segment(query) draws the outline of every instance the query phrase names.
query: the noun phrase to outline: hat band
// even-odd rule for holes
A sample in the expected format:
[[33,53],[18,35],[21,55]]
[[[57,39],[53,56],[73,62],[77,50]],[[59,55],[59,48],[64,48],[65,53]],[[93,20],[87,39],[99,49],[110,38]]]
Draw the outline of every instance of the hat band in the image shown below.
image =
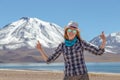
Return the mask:
[[73,26],[69,26],[67,27],[78,28],[74,26]]

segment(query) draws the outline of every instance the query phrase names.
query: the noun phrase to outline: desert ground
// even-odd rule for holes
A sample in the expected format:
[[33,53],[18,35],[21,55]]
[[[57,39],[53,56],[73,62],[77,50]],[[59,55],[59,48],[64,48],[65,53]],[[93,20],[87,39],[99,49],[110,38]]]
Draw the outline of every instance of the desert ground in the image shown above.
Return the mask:
[[[55,72],[51,71],[38,71],[24,70],[0,70],[0,80],[63,80],[64,74],[64,73],[60,71],[61,72],[57,72],[53,71]],[[90,80],[120,80],[120,74],[105,73],[89,73],[89,76]]]

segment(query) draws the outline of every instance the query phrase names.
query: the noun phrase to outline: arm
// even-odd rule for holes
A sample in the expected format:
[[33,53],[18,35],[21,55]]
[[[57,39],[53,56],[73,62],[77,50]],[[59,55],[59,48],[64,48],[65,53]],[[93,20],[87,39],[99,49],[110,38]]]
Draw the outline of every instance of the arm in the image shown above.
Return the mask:
[[102,33],[100,36],[102,40],[102,43],[99,48],[88,43],[84,41],[82,41],[84,49],[96,55],[100,55],[104,53],[105,50],[104,50],[106,42],[106,38],[103,32]]
[[38,40],[38,42],[36,47],[42,56],[45,62],[46,61],[48,60],[48,56],[46,54],[44,50],[41,46],[40,42]]
[[104,32],[102,32],[102,34],[100,36],[102,40],[102,43],[100,47],[102,49],[104,49],[106,44],[106,38]]
[[45,52],[42,48],[39,42],[38,41],[37,48],[41,54],[44,60],[48,63],[55,61],[60,55],[62,52],[62,44],[59,45],[55,51],[54,54],[53,54],[49,57],[47,56]]

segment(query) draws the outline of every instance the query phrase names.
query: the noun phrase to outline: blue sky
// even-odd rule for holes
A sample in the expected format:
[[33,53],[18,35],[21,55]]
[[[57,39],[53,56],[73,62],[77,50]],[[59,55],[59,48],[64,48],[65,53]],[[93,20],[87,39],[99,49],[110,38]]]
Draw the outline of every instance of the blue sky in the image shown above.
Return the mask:
[[106,35],[107,34],[114,32],[120,32],[120,0],[0,0],[0,28],[1,28],[5,25],[14,21],[20,20],[18,19],[25,16],[30,17],[35,17],[45,21],[47,21],[55,23],[63,27],[70,21],[74,21],[78,22],[81,33],[82,38],[88,41],[90,40],[101,33],[101,31],[105,31]]

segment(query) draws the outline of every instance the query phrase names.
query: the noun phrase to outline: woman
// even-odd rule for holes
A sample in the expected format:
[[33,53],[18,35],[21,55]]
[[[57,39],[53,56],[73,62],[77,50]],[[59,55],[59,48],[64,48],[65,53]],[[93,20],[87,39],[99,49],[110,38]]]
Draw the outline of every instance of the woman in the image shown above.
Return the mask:
[[62,53],[64,58],[65,68],[64,74],[65,74],[64,80],[89,80],[89,79],[86,66],[85,63],[83,51],[86,50],[96,55],[100,55],[104,53],[104,50],[106,42],[106,38],[103,32],[102,33],[100,36],[102,40],[102,43],[99,48],[95,47],[81,39],[80,34],[78,27],[78,24],[75,22],[72,22],[68,23],[68,24],[65,29],[64,35],[64,39],[65,39],[64,43],[59,44],[59,45],[52,56],[48,57],[45,52],[41,46],[40,42],[38,40],[38,43],[36,47],[38,49],[42,56],[44,60],[48,63],[55,61],[60,55]]

